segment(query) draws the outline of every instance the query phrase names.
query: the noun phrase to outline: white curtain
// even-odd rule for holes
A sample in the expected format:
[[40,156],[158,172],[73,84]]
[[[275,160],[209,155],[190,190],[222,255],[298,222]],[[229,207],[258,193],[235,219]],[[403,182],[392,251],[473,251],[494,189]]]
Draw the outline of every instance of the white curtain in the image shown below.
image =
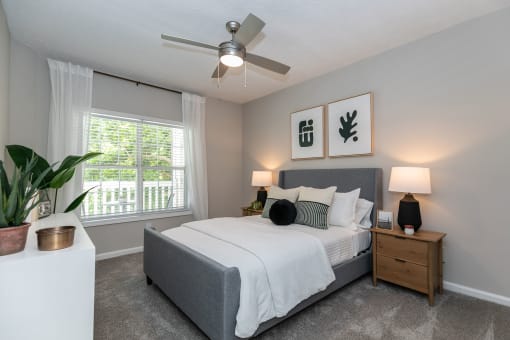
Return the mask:
[[183,115],[186,176],[188,191],[188,198],[195,220],[208,219],[208,198],[207,175],[206,143],[205,136],[205,106],[206,100],[202,97],[187,93],[182,93],[182,105]]
[[[93,69],[54,60],[48,58],[51,84],[51,102],[49,120],[48,149],[48,160],[51,164],[62,161],[67,155],[81,155],[85,153],[85,141],[83,137],[83,127],[91,111],[92,97]],[[81,193],[82,185],[82,172],[80,166],[72,180],[64,185],[63,190],[59,190],[57,201],[57,212],[61,212]]]

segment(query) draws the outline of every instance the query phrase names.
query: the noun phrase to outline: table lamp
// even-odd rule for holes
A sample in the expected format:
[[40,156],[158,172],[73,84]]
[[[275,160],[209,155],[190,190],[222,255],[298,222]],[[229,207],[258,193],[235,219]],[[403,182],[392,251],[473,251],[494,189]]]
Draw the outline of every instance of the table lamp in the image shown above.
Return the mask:
[[252,176],[252,186],[260,187],[257,193],[257,201],[263,202],[262,203],[263,207],[264,206],[267,198],[267,192],[265,188],[266,187],[271,185],[272,183],[272,172],[270,171],[253,171]]
[[419,203],[413,196],[412,194],[431,194],[430,173],[430,168],[412,167],[392,167],[388,190],[394,192],[402,192],[407,194],[400,200],[398,215],[398,223],[403,230],[406,225],[412,225],[416,232],[422,224]]

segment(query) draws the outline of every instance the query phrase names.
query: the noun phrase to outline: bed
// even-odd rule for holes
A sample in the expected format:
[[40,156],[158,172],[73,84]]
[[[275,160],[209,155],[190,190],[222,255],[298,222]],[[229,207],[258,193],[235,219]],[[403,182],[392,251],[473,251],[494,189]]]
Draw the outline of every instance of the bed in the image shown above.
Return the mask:
[[[178,242],[167,237],[155,229],[147,227],[144,231],[144,270],[149,284],[154,283],[211,339],[235,339],[236,316],[238,311],[241,287],[241,279],[239,271],[236,267],[227,267]],[[324,188],[334,185],[338,187],[338,191],[346,192],[361,187],[361,197],[374,202],[372,213],[372,223],[375,224],[375,214],[378,208],[382,207],[382,170],[378,168],[359,168],[352,169],[282,170],[279,175],[279,185],[283,188],[293,188],[301,185],[319,188]],[[259,325],[254,335],[261,333],[347,284],[371,271],[371,250],[367,250],[357,256],[332,267],[335,279],[326,289],[311,296],[294,307],[285,316],[273,318]]]

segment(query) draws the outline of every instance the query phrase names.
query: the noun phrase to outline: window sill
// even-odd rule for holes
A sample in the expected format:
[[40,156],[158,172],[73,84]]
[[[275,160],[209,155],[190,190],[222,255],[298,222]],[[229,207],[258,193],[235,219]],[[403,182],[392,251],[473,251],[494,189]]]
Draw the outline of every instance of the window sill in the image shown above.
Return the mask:
[[81,220],[84,227],[90,227],[108,225],[113,224],[117,224],[129,222],[141,221],[157,219],[163,218],[167,218],[192,215],[191,210],[179,210],[181,211],[167,212],[159,212],[139,214],[133,214],[120,216],[110,217],[106,217],[91,219],[83,219]]

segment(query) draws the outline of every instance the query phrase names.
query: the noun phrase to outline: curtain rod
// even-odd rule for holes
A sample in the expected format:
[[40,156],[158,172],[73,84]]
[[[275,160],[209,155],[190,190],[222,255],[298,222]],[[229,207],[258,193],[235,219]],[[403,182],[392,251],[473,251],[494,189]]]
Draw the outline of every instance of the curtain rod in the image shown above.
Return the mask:
[[182,91],[175,90],[166,88],[159,86],[147,83],[134,80],[115,75],[99,71],[94,70],[94,73],[114,78],[130,82],[135,83],[137,86],[141,84],[142,85],[159,89],[171,92],[178,94],[182,94]]

